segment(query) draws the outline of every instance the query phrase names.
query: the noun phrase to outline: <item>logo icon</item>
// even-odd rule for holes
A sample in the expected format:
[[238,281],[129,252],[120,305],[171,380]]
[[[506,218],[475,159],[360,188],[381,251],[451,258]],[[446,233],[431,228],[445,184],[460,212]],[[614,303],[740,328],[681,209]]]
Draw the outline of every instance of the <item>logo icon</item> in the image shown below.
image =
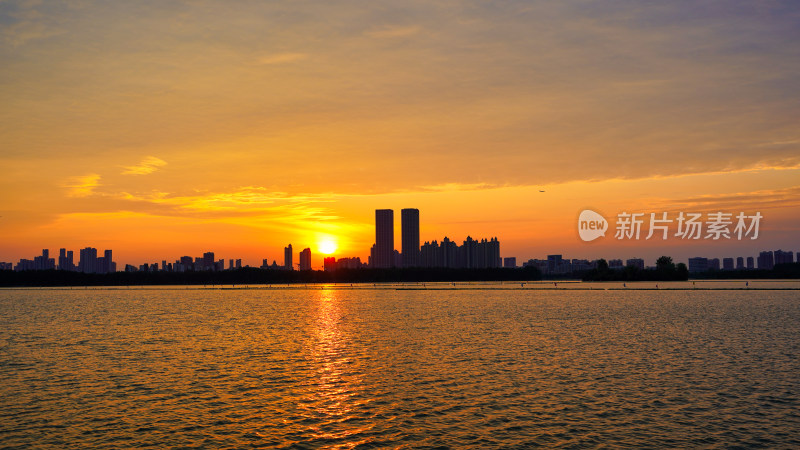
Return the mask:
[[592,241],[602,236],[604,236],[608,228],[608,222],[603,216],[596,212],[587,209],[582,211],[579,216],[578,223],[578,229],[580,237],[582,240],[587,242]]

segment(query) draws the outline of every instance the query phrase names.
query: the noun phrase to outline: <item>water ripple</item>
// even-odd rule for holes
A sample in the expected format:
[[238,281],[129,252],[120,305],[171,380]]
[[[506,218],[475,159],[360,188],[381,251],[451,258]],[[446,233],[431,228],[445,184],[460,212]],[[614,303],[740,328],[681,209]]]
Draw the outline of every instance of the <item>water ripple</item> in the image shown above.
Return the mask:
[[185,291],[154,290],[143,292],[116,290],[70,291],[0,291],[0,446],[9,447],[435,448],[628,447],[798,447],[800,423],[800,299],[794,291],[391,291],[387,290]]

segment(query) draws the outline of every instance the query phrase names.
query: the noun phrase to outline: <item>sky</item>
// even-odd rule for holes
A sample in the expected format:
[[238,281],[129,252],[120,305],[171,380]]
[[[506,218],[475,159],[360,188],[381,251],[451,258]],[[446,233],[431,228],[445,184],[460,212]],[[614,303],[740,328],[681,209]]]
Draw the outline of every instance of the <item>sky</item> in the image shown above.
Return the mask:
[[[681,262],[692,256],[756,256],[759,250],[800,250],[800,3],[792,1],[641,2],[637,1],[375,2],[149,1],[0,1],[0,261],[15,261],[40,254],[42,248],[112,248],[117,264],[169,261],[214,250],[218,258],[242,258],[245,264],[260,265],[263,259],[283,261],[283,246],[312,249],[314,267],[322,265],[321,244],[334,241],[337,255],[367,257],[374,238],[374,209],[395,208],[396,248],[400,249],[400,208],[420,208],[421,240],[499,237],[502,257],[517,256],[518,262],[557,253],[573,258],[644,258],[649,265],[664,253]],[[684,212],[762,213],[758,239],[614,239],[613,219],[622,212],[678,214]],[[611,221],[612,232],[590,243],[578,239],[577,217],[584,208],[600,212]]]

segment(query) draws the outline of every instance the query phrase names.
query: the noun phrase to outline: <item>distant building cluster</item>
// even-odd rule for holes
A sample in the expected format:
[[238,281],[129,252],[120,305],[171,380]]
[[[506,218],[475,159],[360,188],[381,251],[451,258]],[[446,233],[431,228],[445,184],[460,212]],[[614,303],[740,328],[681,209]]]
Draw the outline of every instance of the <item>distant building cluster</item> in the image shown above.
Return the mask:
[[401,209],[401,252],[396,251],[394,243],[394,211],[390,209],[378,209],[375,214],[375,226],[376,240],[371,250],[368,265],[374,268],[411,267],[434,268],[500,268],[503,264],[500,255],[500,244],[498,238],[476,240],[468,236],[460,246],[446,237],[440,243],[436,241],[426,242],[420,246],[419,210],[413,208]]
[[[394,248],[394,211],[390,209],[375,210],[375,243],[371,249],[368,261],[363,263],[360,257],[325,257],[323,267],[326,272],[344,269],[378,268],[451,268],[458,269],[517,268],[517,257],[500,257],[500,243],[497,237],[477,240],[469,236],[460,245],[446,237],[439,241],[426,241],[420,245],[420,216],[418,208],[401,209],[401,252]],[[87,247],[79,251],[79,262],[75,264],[73,251],[61,248],[57,260],[50,257],[48,249],[42,250],[42,254],[31,259],[20,259],[16,265],[9,262],[0,262],[0,270],[28,271],[59,270],[89,273],[114,273],[118,268],[112,257],[112,250],[105,250],[100,257],[96,248]],[[688,272],[748,270],[770,270],[779,264],[800,262],[800,252],[795,253],[790,250],[761,251],[758,257],[715,258],[693,257],[688,259]],[[244,267],[241,259],[216,259],[214,252],[208,251],[200,257],[183,256],[171,263],[165,261],[125,266],[125,272],[180,272],[236,270]],[[568,259],[559,254],[552,254],[543,259],[530,259],[522,264],[523,267],[534,267],[547,276],[584,272],[597,268],[599,260]],[[312,255],[310,247],[299,252],[296,265],[292,245],[288,244],[284,249],[284,260],[282,264],[263,259],[260,269],[281,270],[312,270]],[[607,261],[609,269],[619,270],[629,267],[646,270],[645,261],[640,258],[612,259]]]
[[[74,262],[74,253],[63,248],[60,249],[57,265],[55,258],[49,257],[49,249],[43,249],[41,256],[36,256],[32,259],[20,259],[18,263],[12,268],[16,271],[29,271],[52,270],[74,271],[86,273],[109,273],[116,272],[116,264],[113,260],[112,255],[112,250],[105,250],[102,257],[98,257],[98,252],[96,248],[88,247],[80,250],[80,258],[77,266]],[[0,263],[0,270],[11,270],[13,265],[10,263]]]
[[497,238],[475,240],[468,236],[460,246],[446,237],[439,243],[435,240],[431,242],[425,242],[422,246],[420,251],[421,267],[432,268],[436,267],[459,268],[497,268],[502,267],[502,261],[500,255],[500,245]]
[[340,269],[359,269],[368,267],[366,263],[362,263],[360,257],[351,257],[339,258],[338,260],[334,257],[324,257],[324,271],[334,271]]
[[[692,257],[688,261],[688,270],[693,273],[711,271],[755,270],[757,268],[761,270],[771,270],[778,264],[795,262],[793,252],[779,250],[775,251],[765,251],[760,253],[757,259],[753,257],[721,258]],[[548,255],[546,259],[531,259],[523,263],[523,267],[534,266],[544,274],[550,275],[565,274],[586,271],[596,268],[599,260],[571,259],[566,259],[561,255]],[[632,258],[627,260],[617,259],[611,259],[607,261],[609,269],[616,270],[632,267],[642,270],[652,268],[645,265],[644,259],[639,258]],[[797,252],[797,261],[800,262],[800,252]],[[513,267],[508,264],[504,264],[505,267]]]
[[[549,275],[560,274],[566,274],[585,271],[593,269],[597,267],[597,260],[575,259],[566,259],[560,254],[548,255],[546,259],[531,259],[523,263],[523,267],[536,267],[541,273]],[[628,259],[626,264],[644,269],[644,260],[637,258]],[[622,260],[608,260],[609,268],[624,268]]]
[[[173,263],[169,263],[162,259],[160,267],[158,263],[145,263],[137,267],[133,265],[128,264],[124,267],[126,272],[176,272],[201,271],[222,271],[225,267],[224,259],[216,260],[214,252],[205,252],[202,257],[183,256]],[[234,267],[234,260],[230,259],[230,267]],[[241,261],[240,259],[235,261],[241,268]]]
[[[226,265],[225,259],[216,259],[214,252],[209,251],[204,253],[202,257],[183,256],[171,263],[164,260],[160,263],[145,263],[139,266],[125,265],[125,272],[184,272],[215,271],[236,270],[251,267],[243,264],[241,259],[229,259]],[[284,250],[284,263],[279,265],[276,259],[270,264],[268,259],[263,259],[260,268],[274,270],[294,270],[293,265],[292,245],[290,243]],[[299,270],[311,270],[311,250],[307,248],[300,253],[299,263]]]
[[[756,260],[752,257],[722,258],[722,261],[718,258],[692,257],[688,261],[688,268],[690,273],[712,271],[755,270],[756,268],[760,270],[771,270],[778,264],[792,263],[795,262],[795,253],[791,251],[775,250],[777,251],[761,251]],[[800,252],[797,252],[797,262],[800,262]]]

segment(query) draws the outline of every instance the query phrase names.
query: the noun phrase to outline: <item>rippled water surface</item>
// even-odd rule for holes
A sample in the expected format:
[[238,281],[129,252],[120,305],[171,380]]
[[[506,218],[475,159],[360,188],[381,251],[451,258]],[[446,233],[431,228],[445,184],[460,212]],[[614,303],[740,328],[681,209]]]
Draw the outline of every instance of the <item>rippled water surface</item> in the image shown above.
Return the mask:
[[481,448],[546,446],[797,447],[800,441],[800,292],[788,290],[731,291],[517,290],[478,289],[430,291],[383,289],[314,289],[215,290],[0,290],[0,447],[105,447],[173,446],[313,448],[434,447]]

